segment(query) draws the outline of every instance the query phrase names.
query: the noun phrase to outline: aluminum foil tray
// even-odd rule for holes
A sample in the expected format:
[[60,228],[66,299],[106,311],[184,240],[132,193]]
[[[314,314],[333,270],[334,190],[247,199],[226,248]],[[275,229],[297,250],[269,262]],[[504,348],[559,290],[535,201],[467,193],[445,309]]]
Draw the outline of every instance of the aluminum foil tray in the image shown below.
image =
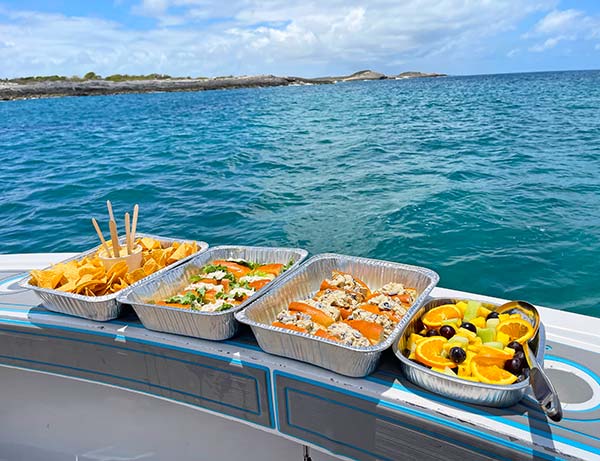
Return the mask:
[[[332,254],[323,254],[312,257],[300,269],[273,288],[270,292],[254,302],[245,310],[237,313],[236,317],[240,322],[250,325],[261,348],[266,352],[307,362],[347,376],[356,377],[366,376],[376,368],[382,352],[395,342],[410,314],[420,307],[439,280],[439,276],[431,270],[425,268],[378,260]],[[362,279],[371,289],[377,289],[389,282],[400,282],[406,286],[416,288],[419,295],[405,317],[401,320],[387,339],[377,345],[361,348],[342,345],[338,343],[311,335],[271,326],[277,314],[288,306],[290,302],[311,297],[318,291],[321,283],[326,278],[331,277],[332,270],[340,270]]]
[[[399,340],[394,342],[393,349],[395,354],[400,361],[400,366],[405,376],[413,383],[434,393],[469,403],[494,407],[509,407],[520,401],[529,389],[529,379],[510,385],[495,385],[473,382],[433,371],[425,366],[410,360],[404,355],[409,335],[418,331],[418,321],[425,312],[444,304],[455,303],[462,300],[468,301],[468,298],[453,299],[447,298],[433,298],[417,310],[413,311],[403,328]],[[543,364],[545,345],[545,331],[542,323],[535,339],[534,337],[533,348],[539,362]],[[483,302],[483,306],[493,309],[499,305]]]
[[[75,316],[97,321],[107,321],[117,318],[121,315],[123,308],[122,304],[117,300],[118,296],[128,291],[138,284],[149,278],[166,272],[182,264],[207,250],[208,244],[202,241],[197,241],[199,251],[164,268],[142,279],[121,291],[107,295],[95,297],[63,292],[59,290],[42,288],[29,284],[30,276],[21,283],[22,287],[35,291],[43,301],[43,306],[49,310]],[[147,234],[138,233],[135,237],[150,237],[160,241],[164,248],[175,242],[189,242],[189,240],[169,238]],[[94,254],[100,247],[100,245],[94,248],[67,259],[62,262],[82,259],[87,256]],[[120,243],[124,244],[124,238]]]
[[[250,303],[274,287],[281,280],[286,278],[292,274],[308,254],[306,250],[271,247],[230,246],[218,246],[210,249],[172,271],[159,275],[149,277],[147,281],[136,285],[136,287],[119,297],[119,302],[131,304],[144,326],[152,330],[212,340],[222,340],[230,338],[237,333],[239,326],[233,315],[242,310]],[[189,277],[197,272],[203,266],[217,259],[228,259],[239,258],[262,263],[278,263],[287,264],[291,259],[295,262],[286,272],[258,291],[243,303],[229,310],[220,312],[201,312],[168,307],[151,303],[152,300],[169,297],[189,284]]]

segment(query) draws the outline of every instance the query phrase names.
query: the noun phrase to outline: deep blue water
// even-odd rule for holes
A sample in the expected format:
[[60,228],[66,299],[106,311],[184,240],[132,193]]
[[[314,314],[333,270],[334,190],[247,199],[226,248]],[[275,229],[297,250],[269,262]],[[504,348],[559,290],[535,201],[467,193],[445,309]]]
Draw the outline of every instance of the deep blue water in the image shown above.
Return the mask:
[[314,253],[330,251],[424,265],[441,273],[441,286],[509,298],[518,298],[600,317],[600,71],[479,76],[414,80],[348,83],[337,85],[16,101],[0,103],[0,253],[78,251],[97,244],[90,217],[98,217],[106,229],[105,200],[110,199],[120,215],[139,202],[141,210],[139,231],[161,235],[203,239],[214,245],[226,243],[301,246]]

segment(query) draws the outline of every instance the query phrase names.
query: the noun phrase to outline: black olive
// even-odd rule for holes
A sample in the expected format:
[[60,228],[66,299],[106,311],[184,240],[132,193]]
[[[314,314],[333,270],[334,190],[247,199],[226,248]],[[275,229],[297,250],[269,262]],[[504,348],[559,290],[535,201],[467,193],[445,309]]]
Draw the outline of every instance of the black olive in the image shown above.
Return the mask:
[[456,363],[460,363],[464,362],[467,356],[465,350],[460,347],[452,347],[449,352],[449,358],[452,360]]
[[520,343],[516,341],[511,341],[513,342],[508,343],[507,347],[511,348],[517,352],[523,352],[523,348],[521,344]]
[[455,329],[452,326],[448,325],[443,325],[439,330],[439,334],[445,338],[448,339],[452,338],[456,333]]
[[514,354],[513,358],[518,358],[522,360],[523,362],[527,361],[525,359],[525,355],[523,351],[518,351]]
[[425,327],[421,319],[418,319],[415,323],[414,325],[415,331],[422,331]]
[[473,324],[469,322],[464,322],[466,323],[462,323],[461,327],[466,329],[474,333],[477,333],[477,327]]
[[524,367],[524,361],[520,358],[516,357],[506,361],[505,364],[504,369],[517,376],[521,373]]
[[495,318],[499,318],[499,314],[497,312],[493,311],[489,314],[487,315],[486,320]]

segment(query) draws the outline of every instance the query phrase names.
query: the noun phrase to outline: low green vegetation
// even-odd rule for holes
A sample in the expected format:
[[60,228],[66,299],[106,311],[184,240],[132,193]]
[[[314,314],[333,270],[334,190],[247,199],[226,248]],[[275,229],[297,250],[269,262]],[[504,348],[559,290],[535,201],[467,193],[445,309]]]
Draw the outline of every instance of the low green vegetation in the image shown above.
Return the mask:
[[[139,80],[166,80],[175,78],[176,79],[193,79],[189,76],[183,77],[175,77],[165,74],[153,73],[144,75],[115,74],[104,77],[101,76],[92,71],[86,73],[83,77],[75,76],[68,77],[57,75],[20,77],[11,79],[3,79],[7,82],[25,84],[43,82],[54,82],[58,81],[77,82],[92,80],[100,80],[116,82]],[[206,79],[206,77],[194,77],[198,79]]]
[[168,75],[164,74],[159,74],[153,73],[146,75],[137,75],[119,74],[115,74],[105,77],[104,80],[116,82],[124,81],[139,80],[160,80],[171,79],[172,77]]

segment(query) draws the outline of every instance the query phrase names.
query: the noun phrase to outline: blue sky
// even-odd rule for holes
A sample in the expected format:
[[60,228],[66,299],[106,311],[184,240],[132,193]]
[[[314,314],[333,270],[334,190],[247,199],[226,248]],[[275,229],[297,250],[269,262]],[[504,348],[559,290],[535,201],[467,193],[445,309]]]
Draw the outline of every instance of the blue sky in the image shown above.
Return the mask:
[[166,73],[172,75],[208,76],[270,73],[280,75],[320,76],[345,74],[367,68],[391,74],[412,70],[458,74],[471,74],[600,68],[600,0],[491,0],[479,1],[457,0],[331,0],[327,1],[245,0],[118,0],[111,1],[37,0],[0,1],[0,77],[59,74],[80,75],[92,70],[102,75],[116,73]]

